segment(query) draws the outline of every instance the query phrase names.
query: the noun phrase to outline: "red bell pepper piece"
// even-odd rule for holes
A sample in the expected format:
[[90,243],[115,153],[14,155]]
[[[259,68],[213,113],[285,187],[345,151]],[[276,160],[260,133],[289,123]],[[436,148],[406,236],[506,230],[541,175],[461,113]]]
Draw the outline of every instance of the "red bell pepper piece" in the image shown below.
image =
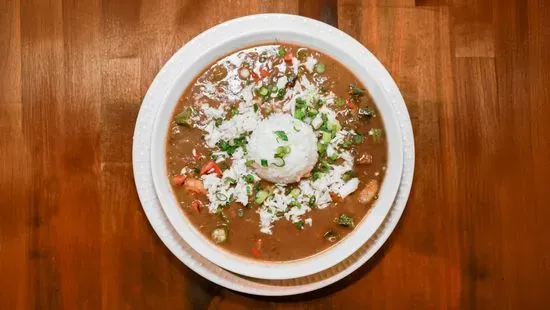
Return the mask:
[[212,162],[208,162],[207,164],[203,166],[200,172],[201,175],[206,174],[216,173],[217,176],[220,177],[222,176],[222,172],[218,165],[215,162],[211,161]]

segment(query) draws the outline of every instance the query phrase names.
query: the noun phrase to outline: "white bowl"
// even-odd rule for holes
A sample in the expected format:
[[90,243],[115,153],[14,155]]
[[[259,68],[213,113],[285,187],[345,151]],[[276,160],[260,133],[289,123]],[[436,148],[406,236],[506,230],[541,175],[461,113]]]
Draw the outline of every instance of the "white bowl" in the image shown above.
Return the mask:
[[[156,191],[164,211],[177,232],[191,247],[207,259],[221,267],[233,272],[247,276],[266,279],[288,279],[311,275],[336,265],[360,248],[374,233],[383,221],[390,209],[400,183],[403,165],[403,149],[401,132],[398,126],[397,116],[384,89],[395,87],[395,83],[386,72],[380,73],[381,64],[368,50],[353,38],[326,24],[310,19],[298,16],[281,14],[263,14],[243,17],[220,24],[200,34],[175,53],[161,70],[163,78],[156,77],[147,93],[153,94],[162,85],[170,84],[170,91],[161,98],[155,98],[160,106],[154,125],[151,153],[152,175]],[[250,46],[275,41],[292,43],[313,48],[333,57],[349,68],[368,89],[374,100],[383,119],[388,146],[388,161],[385,178],[379,193],[379,198],[365,217],[348,236],[331,248],[309,257],[287,262],[271,262],[254,260],[228,252],[217,246],[207,239],[189,222],[174,196],[167,175],[165,151],[167,135],[173,112],[180,96],[188,84],[205,68],[215,60],[233,51]]]

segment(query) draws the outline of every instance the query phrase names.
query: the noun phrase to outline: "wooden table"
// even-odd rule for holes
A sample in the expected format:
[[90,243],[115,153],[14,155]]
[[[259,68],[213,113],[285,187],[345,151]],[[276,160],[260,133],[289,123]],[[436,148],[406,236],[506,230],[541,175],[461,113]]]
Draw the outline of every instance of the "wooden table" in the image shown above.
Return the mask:
[[[550,1],[541,0],[444,0],[282,1],[88,0],[0,0],[0,309],[9,309],[371,309],[550,309]],[[132,175],[131,150],[133,128],[143,95],[162,64],[183,44],[207,28],[233,17],[264,12],[283,12],[310,16],[332,23],[364,43],[388,67],[404,94],[413,121],[417,150],[415,183],[405,214],[393,235],[375,258],[351,276],[333,286],[311,294],[284,299],[247,296],[214,285],[188,269],[165,248],[148,223],[138,201]]]

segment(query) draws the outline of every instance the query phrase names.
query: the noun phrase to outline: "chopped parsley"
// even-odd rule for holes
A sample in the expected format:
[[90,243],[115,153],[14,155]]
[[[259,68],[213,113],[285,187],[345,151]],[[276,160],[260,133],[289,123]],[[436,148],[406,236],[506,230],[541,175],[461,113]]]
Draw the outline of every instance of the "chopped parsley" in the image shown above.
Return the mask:
[[308,201],[308,205],[311,207],[315,206],[316,201],[316,197],[312,195],[313,196],[310,196]]
[[282,100],[284,97],[286,93],[285,89],[280,89],[277,91],[277,95],[276,98],[280,100]]
[[296,103],[296,108],[300,109],[306,107],[307,105],[306,101],[304,100],[300,97],[299,97],[295,99]]
[[363,118],[364,119],[368,119],[372,118],[375,114],[375,112],[372,108],[368,107],[364,108],[360,108],[358,109],[358,113],[359,117]]
[[216,144],[221,151],[225,152],[230,155],[233,155],[238,148],[242,147],[244,151],[247,142],[246,139],[246,135],[244,134],[239,137],[229,141],[223,140],[221,140]]
[[352,99],[359,99],[364,96],[365,92],[365,90],[353,84],[351,84],[350,83],[348,92]]
[[251,167],[254,163],[254,160],[248,160],[245,162],[245,166],[247,167]]
[[344,107],[346,103],[345,104],[345,99],[341,98],[336,98],[334,101],[335,105],[338,107]]
[[215,126],[217,127],[221,126],[222,122],[223,124],[223,119],[221,118],[216,118],[215,121]]
[[224,183],[227,184],[233,185],[237,184],[237,180],[233,179],[235,178],[228,177],[224,179]]
[[243,176],[243,179],[248,183],[254,183],[255,179],[255,178],[252,174],[248,174],[248,175]]
[[363,136],[359,134],[355,134],[357,135],[354,135],[352,139],[353,143],[357,144],[361,144],[363,141]]
[[354,143],[351,141],[345,141],[342,143],[342,147],[347,149],[348,148]]
[[357,175],[353,170],[349,170],[345,172],[344,173],[341,178],[342,178],[343,181],[347,182],[352,179],[357,177]]
[[296,227],[297,228],[301,230],[304,228],[305,222],[303,220],[299,220],[301,221],[294,222],[294,224]]
[[266,159],[262,159],[260,160],[261,166],[266,167],[268,166],[268,161]]
[[296,111],[295,109],[294,117],[297,119],[302,120],[304,119],[306,114],[304,110],[305,109],[297,109]]
[[284,57],[286,54],[286,52],[283,46],[281,46],[278,48],[278,52],[277,52],[279,57]]
[[342,214],[335,219],[335,223],[339,225],[340,226],[349,228],[354,227],[354,222],[353,218],[345,214]]
[[372,128],[370,132],[371,136],[372,135],[374,142],[378,143],[382,141],[381,140],[383,135],[384,134],[382,129],[378,128]]

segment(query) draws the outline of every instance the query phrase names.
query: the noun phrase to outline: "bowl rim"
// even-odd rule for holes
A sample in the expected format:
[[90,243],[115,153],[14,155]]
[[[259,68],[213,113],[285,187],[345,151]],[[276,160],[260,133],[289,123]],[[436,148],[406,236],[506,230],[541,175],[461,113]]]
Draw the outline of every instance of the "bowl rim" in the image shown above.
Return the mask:
[[[170,91],[159,98],[154,98],[161,106],[154,120],[151,153],[153,183],[163,210],[179,235],[202,256],[221,267],[230,271],[255,278],[272,279],[287,279],[311,275],[336,265],[353,253],[373,235],[388,214],[400,184],[403,165],[403,146],[396,113],[387,93],[396,90],[400,94],[394,81],[382,65],[367,49],[354,39],[336,28],[312,19],[294,15],[280,14],[260,14],[247,16],[231,20],[210,28],[187,43],[172,56],[157,74],[146,95],[153,94],[160,85],[170,84]],[[379,198],[355,228],[348,236],[333,246],[312,256],[296,260],[280,262],[259,261],[234,254],[217,246],[201,234],[189,221],[174,197],[167,175],[165,149],[169,125],[174,109],[183,90],[206,66],[225,54],[247,46],[280,41],[306,45],[329,55],[346,65],[369,90],[382,116],[388,143],[388,161],[385,179],[380,190]]]

